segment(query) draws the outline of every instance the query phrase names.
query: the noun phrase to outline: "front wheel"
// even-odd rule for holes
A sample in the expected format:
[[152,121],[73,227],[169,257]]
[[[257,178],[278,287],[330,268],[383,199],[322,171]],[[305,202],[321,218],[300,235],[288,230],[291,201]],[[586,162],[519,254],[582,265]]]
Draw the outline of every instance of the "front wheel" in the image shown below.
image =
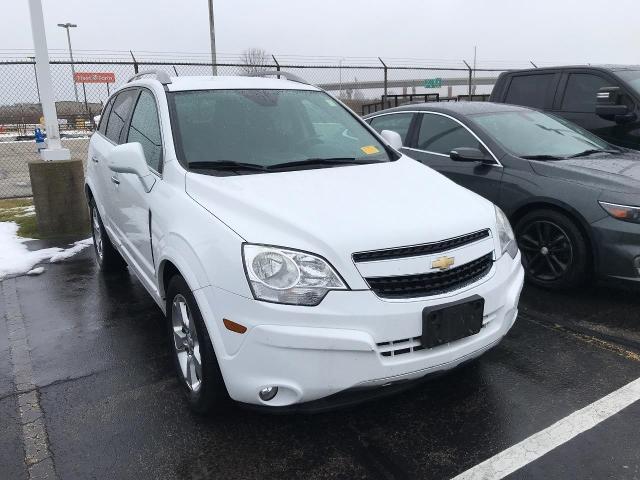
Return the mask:
[[195,299],[185,280],[179,275],[175,275],[169,282],[166,299],[166,308],[171,346],[177,374],[190,407],[195,412],[199,414],[211,414],[221,411],[228,403],[228,396],[213,347],[201,314]]
[[518,221],[515,228],[517,241],[523,257],[523,263],[528,281],[541,287],[565,289],[576,287],[588,281],[590,277],[590,265],[588,244],[584,235],[571,218],[554,210],[538,210],[527,214]]

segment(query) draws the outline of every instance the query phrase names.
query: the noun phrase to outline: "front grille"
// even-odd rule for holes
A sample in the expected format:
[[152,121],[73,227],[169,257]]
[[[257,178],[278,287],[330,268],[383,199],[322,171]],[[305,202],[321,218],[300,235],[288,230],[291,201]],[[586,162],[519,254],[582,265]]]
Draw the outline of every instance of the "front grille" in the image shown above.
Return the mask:
[[493,263],[493,254],[489,253],[464,265],[445,271],[421,274],[381,277],[369,277],[365,279],[376,295],[383,298],[412,298],[437,295],[460,289],[477,281],[489,273]]
[[396,259],[437,253],[446,251],[475,242],[490,236],[490,231],[486,229],[461,236],[437,242],[418,245],[371,251],[354,253],[352,258],[356,262],[361,262]]

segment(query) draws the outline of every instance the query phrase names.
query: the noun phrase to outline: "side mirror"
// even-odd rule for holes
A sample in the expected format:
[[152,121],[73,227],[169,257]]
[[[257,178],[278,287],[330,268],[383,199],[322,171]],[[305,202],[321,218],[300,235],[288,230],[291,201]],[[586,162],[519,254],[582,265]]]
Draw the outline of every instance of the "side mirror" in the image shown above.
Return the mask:
[[387,142],[390,146],[399,151],[402,147],[402,140],[401,136],[397,132],[389,130],[383,130],[380,134]]
[[475,162],[492,163],[494,162],[489,162],[485,154],[480,150],[476,148],[462,147],[454,149],[450,152],[450,156],[451,160],[465,162]]
[[93,117],[94,125],[97,127],[98,126],[101,118],[101,115],[97,115]]
[[130,174],[136,175],[144,186],[146,193],[150,192],[155,182],[155,177],[149,169],[145,157],[141,144],[136,142],[118,145],[114,147],[107,157],[107,165],[110,170],[117,173]]
[[599,90],[596,97],[596,102],[595,113],[602,118],[606,120],[614,121],[617,123],[625,123],[635,119],[635,114],[631,112],[629,106],[623,103],[624,94],[620,87],[615,86],[611,87],[604,87]]

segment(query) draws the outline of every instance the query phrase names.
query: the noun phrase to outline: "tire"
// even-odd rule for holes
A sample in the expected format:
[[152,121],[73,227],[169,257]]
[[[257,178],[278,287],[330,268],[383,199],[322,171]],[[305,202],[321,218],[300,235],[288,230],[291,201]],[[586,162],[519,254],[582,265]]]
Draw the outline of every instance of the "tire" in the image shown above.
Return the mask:
[[166,298],[166,305],[169,339],[177,375],[191,410],[199,415],[210,415],[224,411],[229,403],[229,398],[210,337],[195,299],[185,280],[179,275],[175,275],[169,282]]
[[91,227],[96,261],[101,271],[108,272],[120,272],[125,270],[127,265],[122,257],[112,244],[105,229],[94,200],[92,198],[89,205],[91,221]]
[[568,216],[555,210],[543,209],[528,213],[517,222],[515,230],[516,238],[522,254],[522,260],[528,282],[548,289],[568,289],[577,287],[589,281],[591,276],[591,270],[590,251],[585,236],[572,219]]

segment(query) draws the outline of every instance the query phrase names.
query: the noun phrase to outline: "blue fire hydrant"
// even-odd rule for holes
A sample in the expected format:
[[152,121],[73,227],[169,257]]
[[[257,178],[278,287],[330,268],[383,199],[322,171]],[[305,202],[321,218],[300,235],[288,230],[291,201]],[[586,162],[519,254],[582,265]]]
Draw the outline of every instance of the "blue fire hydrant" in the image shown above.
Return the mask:
[[39,151],[46,148],[45,138],[44,134],[40,128],[35,128],[34,135],[35,135],[35,139],[37,152],[41,152]]

